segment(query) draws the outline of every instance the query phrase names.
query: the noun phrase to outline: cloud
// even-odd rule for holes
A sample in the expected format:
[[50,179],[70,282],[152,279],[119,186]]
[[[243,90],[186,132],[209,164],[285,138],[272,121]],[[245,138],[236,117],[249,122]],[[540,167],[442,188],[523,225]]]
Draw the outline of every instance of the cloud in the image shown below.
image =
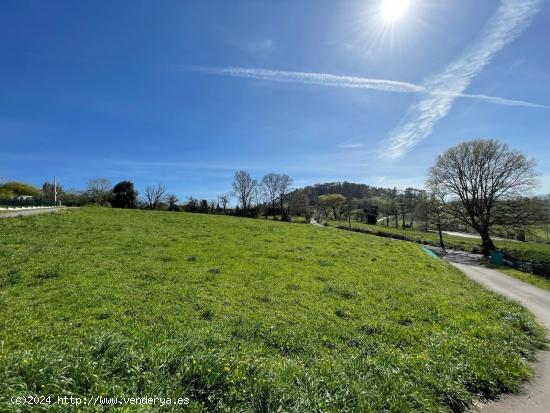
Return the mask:
[[340,149],[354,149],[359,148],[364,146],[364,144],[360,143],[341,143],[343,144],[339,144],[338,147]]
[[[434,125],[449,112],[456,97],[463,96],[463,92],[467,89],[471,82],[490,62],[497,53],[516,38],[530,23],[539,10],[540,0],[502,0],[499,8],[488,23],[477,42],[471,47],[457,60],[449,65],[439,74],[428,80],[423,86],[427,93],[420,101],[409,108],[404,120],[390,135],[388,148],[384,156],[391,159],[401,158],[411,150],[421,141],[432,133]],[[481,95],[467,95],[467,97],[478,98],[500,104],[514,104],[511,100]],[[520,102],[520,106],[534,106],[527,102]]]
[[445,98],[466,98],[480,100],[496,104],[550,109],[549,106],[518,100],[495,97],[479,94],[466,94],[442,88],[436,89],[408,82],[352,76],[335,75],[326,73],[304,72],[286,71],[256,68],[232,67],[217,68],[213,67],[188,67],[188,68],[215,75],[237,77],[279,82],[310,84],[335,87],[369,89],[389,92],[406,93],[420,93]]

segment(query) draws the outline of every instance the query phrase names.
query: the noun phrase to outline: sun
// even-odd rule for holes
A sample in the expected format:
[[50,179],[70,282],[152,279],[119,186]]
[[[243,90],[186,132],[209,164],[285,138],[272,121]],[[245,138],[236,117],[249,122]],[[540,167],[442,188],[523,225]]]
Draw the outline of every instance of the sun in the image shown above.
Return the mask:
[[383,18],[387,23],[393,23],[401,17],[406,13],[409,6],[410,0],[382,0],[381,7],[380,11]]

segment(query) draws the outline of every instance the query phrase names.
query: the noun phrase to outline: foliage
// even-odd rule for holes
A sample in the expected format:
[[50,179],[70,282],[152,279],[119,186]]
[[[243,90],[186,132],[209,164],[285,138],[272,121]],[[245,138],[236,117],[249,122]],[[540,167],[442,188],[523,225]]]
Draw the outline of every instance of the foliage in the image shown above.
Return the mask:
[[39,197],[40,193],[38,189],[31,185],[24,183],[12,181],[8,182],[0,183],[0,198],[18,197],[25,196]]
[[340,219],[343,212],[343,209],[346,204],[346,199],[343,195],[339,194],[327,194],[319,197],[319,203],[320,207],[324,212],[325,210],[324,214],[327,218],[329,216],[328,211],[332,212],[332,216],[336,219]]
[[121,181],[114,186],[112,190],[112,194],[111,203],[112,207],[117,208],[137,208],[137,202],[138,192],[135,190],[133,182],[129,181]]
[[[138,395],[190,397],[189,411],[388,412],[427,412],[460,411],[478,397],[494,397],[504,391],[515,390],[531,374],[525,360],[532,357],[543,335],[527,310],[479,287],[447,264],[424,255],[416,245],[365,235],[316,227],[212,215],[95,208],[84,208],[53,215],[0,220],[0,330],[3,343],[0,349],[0,411],[14,410],[8,403],[9,396],[58,394],[123,396]],[[91,407],[81,406],[81,411],[98,411]]]

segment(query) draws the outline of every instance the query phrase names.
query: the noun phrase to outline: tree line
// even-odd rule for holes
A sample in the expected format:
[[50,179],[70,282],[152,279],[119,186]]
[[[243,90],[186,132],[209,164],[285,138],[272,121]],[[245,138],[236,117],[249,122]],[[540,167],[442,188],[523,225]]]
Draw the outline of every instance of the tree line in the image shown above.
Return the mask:
[[535,164],[533,160],[495,140],[476,140],[462,143],[441,154],[428,174],[428,179],[424,189],[407,188],[402,190],[345,182],[324,183],[297,189],[293,188],[293,179],[286,174],[268,173],[258,180],[242,169],[235,172],[230,191],[209,200],[190,197],[182,201],[163,184],[146,186],[141,196],[129,179],[113,184],[106,178],[90,179],[84,191],[66,190],[61,186],[46,181],[40,189],[20,182],[7,182],[0,184],[0,199],[33,198],[51,202],[55,199],[68,206],[78,206],[92,204],[117,208],[138,208],[142,209],[227,214],[248,217],[291,221],[293,217],[303,217],[303,223],[312,219],[329,221],[346,219],[350,224],[352,220],[407,229],[438,230],[442,241],[441,230],[471,230],[480,234],[485,252],[494,250],[493,235],[515,236],[519,240],[525,240],[525,233],[535,226],[544,226],[549,239],[550,197],[530,197],[526,195],[536,184]]

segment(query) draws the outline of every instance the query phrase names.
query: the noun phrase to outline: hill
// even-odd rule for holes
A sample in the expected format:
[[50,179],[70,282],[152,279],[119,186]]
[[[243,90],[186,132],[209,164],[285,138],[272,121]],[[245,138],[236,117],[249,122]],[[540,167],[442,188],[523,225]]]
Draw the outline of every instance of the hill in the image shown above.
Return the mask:
[[[526,362],[541,345],[542,334],[529,313],[521,307],[484,290],[444,262],[425,255],[418,245],[367,235],[307,225],[199,214],[85,208],[56,215],[0,220],[0,332],[0,411],[14,411],[10,396],[56,395],[127,397],[188,397],[190,411],[236,411],[419,412],[460,411],[478,397],[493,397],[501,392],[515,390],[531,374]],[[92,411],[98,407],[81,406],[81,411]]]
[[317,204],[319,196],[330,194],[340,194],[350,199],[362,200],[366,203],[372,203],[384,198],[387,199],[394,199],[402,192],[414,199],[420,200],[424,191],[418,189],[408,188],[404,191],[400,191],[396,188],[377,187],[365,184],[361,184],[344,181],[345,182],[337,182],[321,183],[305,187],[299,190],[303,191],[307,194],[312,205]]

